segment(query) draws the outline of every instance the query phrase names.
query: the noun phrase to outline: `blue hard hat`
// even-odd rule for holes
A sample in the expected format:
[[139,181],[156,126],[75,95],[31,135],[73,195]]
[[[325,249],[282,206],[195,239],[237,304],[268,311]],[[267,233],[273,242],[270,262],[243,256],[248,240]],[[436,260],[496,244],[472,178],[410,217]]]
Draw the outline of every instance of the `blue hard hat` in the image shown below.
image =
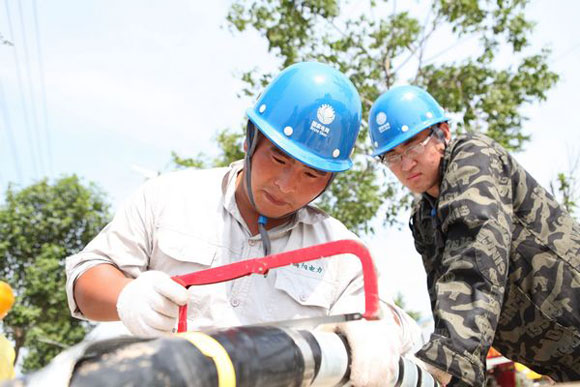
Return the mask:
[[392,149],[410,139],[417,134],[433,125],[450,120],[445,115],[444,111],[435,99],[426,91],[418,87],[409,85],[394,87],[383,94],[374,102],[369,115],[369,132],[374,150],[371,156],[378,156]]
[[326,64],[314,62],[302,62],[287,67],[272,81],[259,98],[254,107],[247,110],[247,114],[251,122],[271,141],[290,156],[311,167],[319,170],[333,172],[345,171],[352,167],[350,156],[360,128],[362,110],[360,97],[352,82],[342,73]]

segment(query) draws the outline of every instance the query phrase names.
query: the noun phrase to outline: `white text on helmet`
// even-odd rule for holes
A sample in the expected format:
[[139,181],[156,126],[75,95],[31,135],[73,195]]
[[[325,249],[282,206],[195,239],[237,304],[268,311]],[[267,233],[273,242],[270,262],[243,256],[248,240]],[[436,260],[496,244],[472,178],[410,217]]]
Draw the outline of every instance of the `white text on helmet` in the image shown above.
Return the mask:
[[389,129],[391,128],[389,127],[391,127],[389,122],[386,123],[378,127],[379,132],[382,133]]
[[327,136],[330,131],[330,128],[319,123],[313,120],[310,126],[310,130],[325,137]]

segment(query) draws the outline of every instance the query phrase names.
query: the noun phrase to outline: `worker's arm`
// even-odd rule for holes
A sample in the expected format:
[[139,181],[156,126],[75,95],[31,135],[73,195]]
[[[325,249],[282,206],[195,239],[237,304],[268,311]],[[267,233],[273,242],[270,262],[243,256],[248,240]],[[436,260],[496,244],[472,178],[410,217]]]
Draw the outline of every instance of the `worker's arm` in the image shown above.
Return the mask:
[[102,321],[110,321],[119,320],[116,306],[119,295],[121,291],[132,279],[128,278],[118,269],[114,266],[109,264],[102,264],[91,268],[81,275],[76,281],[74,287],[74,296],[77,306],[85,317],[91,320]]
[[151,254],[152,234],[155,227],[155,221],[153,205],[156,201],[156,195],[149,192],[155,187],[148,182],[143,186],[118,210],[113,220],[81,251],[66,258],[66,271],[67,279],[66,288],[69,307],[73,317],[104,321],[118,320],[115,303],[122,288],[129,282],[129,278],[135,278],[149,269],[149,262]]
[[510,169],[503,150],[487,144],[484,140],[475,138],[457,141],[451,150],[451,157],[442,180],[438,206],[434,215],[439,231],[422,220],[414,225],[423,229],[422,233],[432,232],[432,245],[437,248],[423,251],[423,258],[428,275],[435,328],[428,343],[414,356],[455,377],[451,384],[460,380],[470,385],[482,385],[485,380],[485,357],[493,341],[502,307],[507,280],[512,233],[512,199]]

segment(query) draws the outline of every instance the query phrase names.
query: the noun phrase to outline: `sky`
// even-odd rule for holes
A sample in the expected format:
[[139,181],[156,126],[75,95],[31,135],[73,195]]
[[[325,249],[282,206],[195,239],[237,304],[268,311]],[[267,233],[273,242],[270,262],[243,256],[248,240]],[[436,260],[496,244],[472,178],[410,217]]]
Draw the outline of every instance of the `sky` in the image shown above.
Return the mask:
[[[0,4],[0,192],[4,193],[9,183],[24,187],[46,176],[52,179],[76,173],[86,182],[95,182],[108,196],[114,209],[144,181],[147,171],[169,171],[172,150],[185,157],[201,153],[216,155],[215,136],[220,129],[239,127],[252,100],[237,97],[242,85],[238,76],[246,70],[273,71],[279,63],[267,50],[267,42],[254,32],[234,35],[226,28],[225,17],[230,2],[225,0],[205,2],[179,0],[170,2],[144,0],[72,2],[68,1],[2,0]],[[525,106],[524,111],[529,118],[524,124],[524,132],[532,135],[532,140],[516,158],[545,186],[559,173],[568,169],[572,158],[580,152],[580,123],[574,113],[580,82],[580,34],[575,32],[580,3],[574,0],[553,1],[531,1],[527,15],[538,24],[532,37],[532,49],[551,47],[553,53],[549,66],[561,76],[560,82],[549,91],[547,102]],[[393,294],[402,293],[409,309],[430,315],[422,262],[414,250],[410,232],[403,228],[380,229],[374,236],[364,236],[383,272],[383,285]],[[433,54],[448,46],[445,57],[459,56],[470,51],[473,41],[453,42],[444,36],[434,45]],[[351,2],[350,6],[363,13],[362,3]]]

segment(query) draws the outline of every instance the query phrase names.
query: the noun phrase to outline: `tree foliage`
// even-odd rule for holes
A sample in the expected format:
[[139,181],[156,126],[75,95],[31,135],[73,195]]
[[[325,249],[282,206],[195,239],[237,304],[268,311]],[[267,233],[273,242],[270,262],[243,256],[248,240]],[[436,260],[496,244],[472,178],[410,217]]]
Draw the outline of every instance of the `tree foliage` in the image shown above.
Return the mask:
[[[282,68],[299,61],[315,60],[331,64],[349,76],[359,91],[363,101],[363,119],[367,116],[373,101],[394,84],[409,83],[425,87],[456,120],[457,131],[478,131],[486,133],[511,150],[520,150],[530,136],[521,128],[526,118],[521,112],[523,105],[544,100],[547,92],[559,78],[547,65],[550,52],[546,48],[532,53],[529,45],[534,25],[525,15],[526,0],[433,0],[421,8],[428,11],[424,18],[411,8],[396,10],[402,2],[372,0],[368,2],[353,2],[333,0],[234,0],[226,20],[234,34],[254,29],[268,41],[269,51],[280,60]],[[350,171],[339,175],[332,187],[321,199],[319,204],[353,230],[361,232],[374,232],[371,220],[378,216],[386,223],[394,222],[398,212],[409,205],[409,197],[401,193],[399,186],[373,160],[369,160],[370,146],[367,136],[368,125],[364,121],[355,153],[355,167]],[[447,49],[425,58],[434,40],[445,40],[449,49],[466,40],[476,41],[474,53],[460,57],[444,56]],[[242,94],[255,97],[273,77],[254,68],[244,73],[242,79],[245,83]],[[501,59],[506,57],[511,60],[506,66]],[[226,147],[224,155],[232,149]]]
[[197,155],[197,157],[185,158],[180,157],[177,153],[173,152],[172,155],[172,163],[179,168],[191,168],[223,167],[228,165],[232,162],[244,158],[244,153],[242,150],[242,145],[244,137],[244,133],[242,132],[233,133],[226,129],[218,133],[217,140],[218,145],[222,151],[221,155],[209,162],[207,160],[207,156],[202,153]]
[[555,179],[550,184],[550,190],[552,194],[566,209],[570,214],[578,219],[577,212],[579,205],[580,196],[578,192],[579,185],[578,184],[578,173],[580,169],[580,155],[576,155],[575,159],[570,159],[568,171],[558,173]]
[[80,341],[86,333],[87,324],[71,317],[68,309],[65,288],[65,277],[64,258],[79,251],[96,235],[109,219],[109,207],[100,191],[94,185],[84,186],[76,176],[62,177],[51,185],[46,179],[20,190],[9,187],[4,202],[0,207],[0,276],[11,285],[15,292],[16,300],[14,307],[4,320],[3,327],[8,336],[14,341],[17,357],[22,354],[21,349],[26,347],[27,353],[23,365],[24,371],[40,368],[63,349]]

